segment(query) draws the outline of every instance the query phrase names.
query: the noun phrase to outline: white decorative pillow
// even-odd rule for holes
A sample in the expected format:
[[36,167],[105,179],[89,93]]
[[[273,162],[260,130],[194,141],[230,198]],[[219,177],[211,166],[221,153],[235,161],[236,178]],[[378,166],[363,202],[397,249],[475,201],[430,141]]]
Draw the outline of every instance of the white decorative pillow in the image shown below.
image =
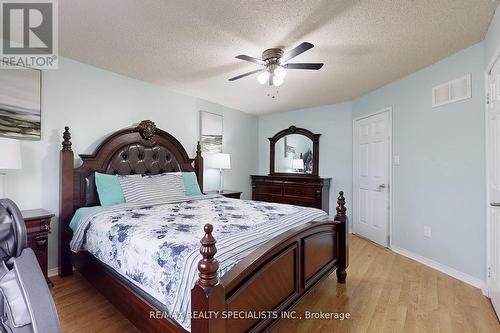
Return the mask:
[[167,173],[151,176],[136,177],[118,176],[119,180],[126,202],[143,202],[161,200],[181,199],[186,197],[185,193],[183,177],[181,173],[174,173]]

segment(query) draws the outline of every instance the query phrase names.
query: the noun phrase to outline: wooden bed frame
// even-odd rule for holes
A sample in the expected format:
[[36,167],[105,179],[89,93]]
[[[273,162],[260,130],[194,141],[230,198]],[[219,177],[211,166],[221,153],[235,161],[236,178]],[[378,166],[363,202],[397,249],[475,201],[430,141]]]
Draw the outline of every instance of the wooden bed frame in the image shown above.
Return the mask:
[[[338,282],[345,283],[348,261],[348,232],[344,192],[340,192],[336,217],[332,219],[327,217],[290,230],[271,240],[253,252],[219,279],[218,262],[214,257],[217,251],[212,233],[213,228],[209,223],[204,226],[205,235],[201,240],[200,252],[202,257],[198,265],[199,278],[192,290],[191,311],[193,315],[191,329],[192,333],[221,333],[255,331],[267,331],[278,321],[283,311],[288,310],[316,285],[336,269]],[[60,158],[61,176],[61,200],[59,222],[59,276],[72,275],[73,266],[142,332],[187,332],[184,328],[164,314],[158,316],[160,310],[112,274],[109,269],[87,252],[71,253],[69,245],[72,235],[69,223],[74,213],[79,207],[95,205],[96,195],[93,180],[94,172],[125,174],[135,173],[150,174],[172,171],[195,171],[201,188],[203,181],[203,161],[199,142],[195,158],[191,159],[177,139],[156,127],[152,121],[144,120],[137,126],[117,131],[105,139],[91,155],[80,155],[83,164],[75,168],[69,127],[65,127]],[[249,314],[260,314],[260,318],[228,319],[237,311],[250,311]]]

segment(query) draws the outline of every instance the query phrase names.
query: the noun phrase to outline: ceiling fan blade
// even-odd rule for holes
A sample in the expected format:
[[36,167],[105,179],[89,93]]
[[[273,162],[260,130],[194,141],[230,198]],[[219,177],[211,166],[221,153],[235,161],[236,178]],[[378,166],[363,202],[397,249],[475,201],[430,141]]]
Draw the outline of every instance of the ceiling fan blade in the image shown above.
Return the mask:
[[287,69],[297,69],[314,70],[318,70],[322,68],[324,64],[322,63],[289,63],[282,66]]
[[281,58],[281,63],[283,63],[293,58],[310,49],[314,47],[314,45],[308,42],[304,42],[300,44],[300,45],[289,51]]
[[234,58],[236,58],[242,60],[247,61],[258,64],[263,65],[265,65],[265,62],[263,60],[246,55],[239,55]]
[[264,69],[260,69],[248,72],[234,77],[229,79],[229,81],[234,81],[250,75],[264,71],[266,69],[262,68]]

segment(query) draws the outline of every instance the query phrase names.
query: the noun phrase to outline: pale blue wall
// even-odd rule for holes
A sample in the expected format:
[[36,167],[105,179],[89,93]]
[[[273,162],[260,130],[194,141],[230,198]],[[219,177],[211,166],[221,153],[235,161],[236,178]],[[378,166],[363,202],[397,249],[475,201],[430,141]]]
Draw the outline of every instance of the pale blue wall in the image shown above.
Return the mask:
[[352,182],[352,111],[351,102],[339,104],[266,115],[259,117],[259,173],[265,175],[269,173],[269,138],[279,131],[292,125],[305,128],[315,133],[320,133],[320,155],[319,172],[321,177],[332,177],[332,185],[330,193],[330,213],[335,214],[336,200],[338,191],[342,190],[346,193],[347,207],[350,215],[350,210]]
[[[479,43],[400,80],[391,83],[353,101],[353,117],[358,116],[392,106],[393,110],[393,153],[400,156],[400,165],[393,168],[393,244],[484,280],[485,274],[485,229],[486,225],[485,210],[485,135],[484,74],[484,43]],[[431,90],[434,86],[460,77],[472,73],[472,98],[467,100],[431,109]],[[423,225],[432,226],[432,238],[424,238]]]
[[[393,107],[393,155],[400,155],[400,165],[393,168],[393,222],[392,241],[395,245],[480,279],[485,280],[486,255],[485,176],[485,132],[484,75],[486,67],[500,47],[500,11],[498,6],[484,42],[476,44],[413,74],[378,89],[347,103],[273,114],[259,117],[259,170],[262,175],[268,173],[269,151],[267,137],[292,124],[322,133],[320,149],[321,159],[321,175],[334,177],[335,190],[348,189],[348,203],[351,199],[352,173],[352,119],[367,114],[389,107]],[[431,90],[434,86],[470,73],[472,76],[472,99],[432,109],[431,104]],[[424,238],[423,225],[432,227],[432,238]]]
[[[257,117],[202,100],[173,92],[161,87],[136,80],[64,58],[59,59],[59,69],[44,71],[42,82],[42,139],[38,141],[22,141],[23,170],[9,173],[7,187],[7,193],[24,209],[43,207],[57,214],[59,210],[59,154],[62,131],[65,124],[70,126],[73,139],[73,148],[76,153],[91,153],[103,137],[114,131],[146,119],[154,120],[158,127],[172,134],[182,143],[190,156],[194,156],[196,144],[199,134],[199,111],[203,110],[223,114],[224,118],[224,150],[232,154],[233,169],[226,171],[225,183],[227,187],[244,191],[244,196],[248,198],[250,194],[249,174],[257,172],[257,139],[258,121]],[[52,233],[49,240],[49,268],[57,267],[57,224],[54,219]],[[217,188],[217,174],[206,172],[207,188]]]
[[497,8],[494,16],[489,27],[485,40],[485,55],[486,67],[494,56],[498,56],[499,55],[494,53],[499,50],[500,44],[500,4]]
[[[393,107],[393,153],[400,156],[400,165],[393,168],[393,244],[483,280],[485,276],[485,178],[484,59],[484,43],[479,43],[461,51],[435,64],[356,99],[352,102],[273,114],[259,117],[259,173],[267,174],[269,166],[269,143],[267,139],[278,131],[294,124],[322,134],[320,142],[320,175],[333,178],[334,184],[332,195],[339,190],[346,190],[349,209],[352,198],[352,119],[388,107]],[[472,99],[437,108],[431,108],[431,90],[433,86],[472,73]],[[424,238],[423,225],[432,227],[432,238]],[[334,203],[332,198],[331,210]]]
[[[346,191],[350,211],[352,180],[352,118],[390,106],[394,107],[394,153],[401,155],[401,165],[394,168],[394,221],[393,242],[397,245],[484,280],[485,262],[485,236],[484,125],[483,80],[484,60],[489,61],[500,44],[500,10],[497,9],[485,42],[475,45],[429,67],[350,102],[257,117],[103,70],[61,57],[59,70],[45,72],[43,76],[42,127],[42,141],[23,142],[23,170],[9,174],[7,190],[23,209],[42,207],[58,213],[58,156],[61,130],[64,125],[70,125],[74,136],[74,149],[78,152],[89,153],[101,138],[111,131],[148,118],[156,121],[157,125],[177,137],[192,156],[198,134],[198,110],[204,110],[224,114],[224,150],[232,154],[233,169],[225,173],[226,188],[242,189],[246,198],[250,196],[249,175],[257,173],[268,174],[269,144],[267,138],[276,132],[291,125],[301,126],[322,134],[320,149],[320,176],[334,178],[330,205],[332,210],[337,190]],[[467,73],[473,73],[473,99],[435,109],[430,108],[430,90],[432,86]],[[56,222],[50,239],[49,268],[57,265],[57,230]],[[216,188],[216,175],[208,170],[206,182],[208,188]],[[433,227],[433,237],[429,239],[423,237],[423,224]]]

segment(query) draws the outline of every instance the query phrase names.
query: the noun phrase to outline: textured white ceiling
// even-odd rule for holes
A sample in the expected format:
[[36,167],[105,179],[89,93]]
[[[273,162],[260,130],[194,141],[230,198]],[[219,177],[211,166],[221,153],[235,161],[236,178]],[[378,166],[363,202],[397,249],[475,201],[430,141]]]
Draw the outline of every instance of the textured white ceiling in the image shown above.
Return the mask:
[[[498,1],[494,0],[311,0],[238,1],[231,0],[59,0],[59,29],[61,54],[79,61],[205,99],[247,112],[259,114],[334,103],[351,99],[415,71],[483,39]],[[293,60],[297,62],[325,62],[321,71],[289,70],[284,84],[277,89],[259,85],[254,75],[231,83],[227,78],[258,68],[254,64],[235,59],[236,54],[244,54],[259,57],[264,49],[272,47],[292,48],[304,41],[312,42],[316,46]],[[276,99],[266,95],[279,90]]]

